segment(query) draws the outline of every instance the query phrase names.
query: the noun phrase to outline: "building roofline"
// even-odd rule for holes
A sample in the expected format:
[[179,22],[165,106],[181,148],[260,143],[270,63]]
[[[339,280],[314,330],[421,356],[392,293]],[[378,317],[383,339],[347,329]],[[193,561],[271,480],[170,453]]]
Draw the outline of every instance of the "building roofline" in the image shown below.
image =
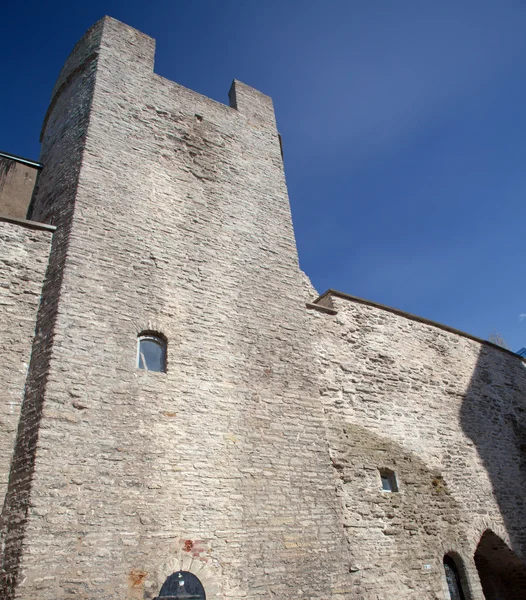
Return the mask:
[[56,226],[51,225],[29,220],[11,217],[0,215],[0,222],[5,222],[23,226],[28,228],[53,232],[57,229]]
[[6,152],[0,151],[0,157],[7,158],[21,163],[41,169],[43,166],[41,163],[28,159],[15,155]]
[[[410,320],[416,321],[477,342],[481,344],[495,348],[520,359],[524,361],[526,358],[522,357],[513,351],[488,341],[465,332],[432,320],[412,314],[402,310],[358,297],[333,289],[329,289],[311,303],[306,307],[317,308],[327,308],[318,304],[322,299],[333,296],[354,302],[366,305],[392,313]],[[322,311],[330,314],[337,314],[336,310],[332,309],[330,313],[326,310]]]

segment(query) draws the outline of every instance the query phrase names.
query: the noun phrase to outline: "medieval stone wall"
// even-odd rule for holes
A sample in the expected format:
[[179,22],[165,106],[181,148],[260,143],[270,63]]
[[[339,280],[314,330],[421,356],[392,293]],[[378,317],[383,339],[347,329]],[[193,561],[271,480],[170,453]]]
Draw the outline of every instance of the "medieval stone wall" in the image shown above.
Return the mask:
[[[488,565],[487,583],[500,595],[510,570],[489,568],[505,556],[517,574],[510,599],[521,599],[525,540],[526,450],[526,363],[512,353],[429,322],[335,292],[305,306],[316,294],[299,269],[273,107],[269,97],[236,80],[227,107],[153,74],[154,40],[107,17],[90,29],[73,51],[58,78],[42,130],[42,171],[30,210],[31,218],[56,226],[46,272],[51,232],[10,223],[0,223],[6,283],[0,290],[5,357],[0,369],[9,390],[1,410],[0,476],[6,486],[8,461],[14,446],[10,477],[0,523],[1,543],[0,597],[6,600],[123,600],[155,598],[168,576],[181,569],[196,574],[210,599],[367,600],[436,600],[448,597],[442,559],[449,553],[458,563],[469,600],[484,600],[476,565]],[[137,336],[155,332],[168,341],[166,373],[137,368]],[[396,490],[382,491],[381,473],[396,474]]]
[[[484,600],[473,558],[479,540],[487,528],[501,536],[511,549],[524,557],[524,537],[526,481],[521,474],[521,442],[518,432],[526,420],[526,364],[512,353],[384,309],[335,295],[322,303],[337,310],[337,315],[311,311],[317,348],[321,400],[324,408],[332,462],[338,478],[346,535],[353,558],[355,584],[365,598],[416,599],[448,597],[442,564],[444,555],[452,551],[462,565],[473,600]],[[389,469],[396,473],[399,492],[383,492],[380,476],[381,469]]]
[[[16,597],[47,600],[74,597],[99,599],[154,598],[166,578],[180,567],[198,574],[210,598],[343,598],[349,576],[345,541],[323,427],[305,308],[280,151],[271,99],[237,81],[230,95],[235,108],[219,104],[152,73],[153,40],[111,19],[105,19],[79,44],[60,79],[43,132],[43,169],[32,217],[56,223],[63,277],[48,291],[56,306],[45,388],[31,387],[42,396],[42,409],[23,544],[32,551],[20,554]],[[137,334],[156,330],[168,339],[167,373],[137,370]],[[82,152],[73,157],[76,131]],[[71,167],[81,163],[78,174]]]
[[0,379],[2,386],[0,409],[0,498],[3,503],[8,481],[11,460],[23,397],[27,370],[29,365],[38,309],[42,287],[47,268],[53,228],[39,227],[29,223],[8,222],[0,220],[0,346],[1,350],[0,371]]
[[[50,375],[50,365],[54,350],[54,341],[59,304],[64,282],[64,265],[67,255],[79,175],[95,76],[96,53],[101,33],[94,28],[86,34],[84,46],[75,48],[63,69],[61,83],[54,93],[43,127],[42,154],[46,159],[45,176],[39,179],[29,212],[31,218],[57,227],[53,237],[48,268],[37,318],[36,329],[11,465],[10,479],[1,517],[1,544],[0,597],[7,599],[14,598],[16,585],[22,576],[20,566],[24,554],[29,547],[26,542],[33,522],[28,515],[33,502],[33,483],[38,450],[45,437],[41,430],[44,402]],[[52,483],[48,491],[48,504],[42,514],[61,512],[56,501],[60,487]],[[60,531],[57,531],[52,542],[56,549],[60,548]],[[47,573],[43,571],[43,577],[53,580],[51,565]],[[68,449],[62,447],[63,457],[68,455]],[[68,119],[55,118],[67,113]],[[38,210],[34,209],[38,198]],[[57,464],[57,474],[61,470]]]
[[0,153],[0,216],[23,219],[25,220],[40,168],[40,165],[14,157]]

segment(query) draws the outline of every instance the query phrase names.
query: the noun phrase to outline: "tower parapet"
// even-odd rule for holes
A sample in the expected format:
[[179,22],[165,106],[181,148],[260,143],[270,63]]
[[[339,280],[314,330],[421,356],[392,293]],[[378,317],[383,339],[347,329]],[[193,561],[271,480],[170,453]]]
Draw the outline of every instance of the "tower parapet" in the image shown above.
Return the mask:
[[257,125],[271,127],[276,127],[274,111],[272,99],[268,96],[257,90],[237,80],[234,80],[229,91],[230,106],[238,111],[249,119],[252,124]]

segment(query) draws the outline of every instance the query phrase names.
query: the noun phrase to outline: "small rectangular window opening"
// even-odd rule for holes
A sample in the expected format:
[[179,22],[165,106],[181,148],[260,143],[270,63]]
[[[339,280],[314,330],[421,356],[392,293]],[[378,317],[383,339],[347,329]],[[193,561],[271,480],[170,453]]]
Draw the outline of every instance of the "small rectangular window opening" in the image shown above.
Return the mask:
[[138,368],[149,371],[164,372],[166,371],[166,341],[157,336],[148,334],[139,336],[138,341],[138,347],[137,364]]
[[387,469],[381,469],[380,472],[382,487],[382,491],[393,492],[399,492],[395,473],[391,470]]

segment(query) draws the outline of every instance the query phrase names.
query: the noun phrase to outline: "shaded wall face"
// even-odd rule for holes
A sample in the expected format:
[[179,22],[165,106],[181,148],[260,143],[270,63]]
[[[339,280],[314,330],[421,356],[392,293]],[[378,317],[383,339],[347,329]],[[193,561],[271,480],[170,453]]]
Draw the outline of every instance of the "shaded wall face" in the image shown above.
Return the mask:
[[[98,72],[75,201],[45,399],[26,542],[32,552],[24,557],[20,597],[61,598],[73,593],[85,598],[153,598],[173,571],[198,572],[208,597],[297,598],[300,590],[318,590],[323,598],[345,588],[345,548],[312,365],[312,355],[279,145],[270,98],[238,83],[237,110],[214,102],[152,74],[142,58],[150,56],[151,40],[113,21],[106,21],[97,63]],[[145,330],[162,333],[168,340],[166,374],[136,369],[137,335]],[[45,163],[60,165],[60,135],[55,144],[45,140],[72,112],[69,103],[56,102],[43,143]],[[38,188],[47,194],[35,202],[34,216],[52,219],[63,212],[44,176]],[[60,494],[60,509],[50,511]]]
[[[0,590],[0,596],[8,600],[19,596],[18,584],[25,576],[22,569],[31,525],[30,511],[39,510],[39,520],[52,523],[55,513],[63,514],[56,504],[62,487],[61,481],[48,484],[48,492],[53,498],[36,510],[32,494],[38,455],[44,437],[40,431],[50,375],[50,366],[54,352],[53,344],[56,327],[60,296],[64,283],[64,264],[66,260],[79,173],[94,81],[95,48],[100,40],[100,31],[93,30],[80,50],[88,52],[83,61],[73,60],[70,66],[77,76],[61,81],[59,94],[55,94],[52,101],[53,106],[46,116],[44,128],[46,133],[42,146],[42,155],[46,157],[46,164],[35,199],[38,203],[37,211],[31,211],[31,219],[56,226],[37,321],[35,338],[33,344],[14,450],[8,487],[2,512]],[[44,555],[51,555],[50,547],[60,548],[62,536],[55,532],[49,539],[44,552],[35,545],[31,548],[37,561]],[[60,439],[63,432],[51,422],[48,435]],[[53,579],[43,572],[40,580],[49,583]],[[63,464],[56,464],[56,473],[59,478]],[[53,118],[61,114],[68,114],[68,119]],[[63,448],[63,460],[69,453]],[[40,598],[40,588],[33,593]],[[54,443],[48,440],[49,447],[54,447]]]
[[521,361],[488,347],[483,347],[479,355],[468,390],[462,402],[460,421],[464,433],[472,442],[487,473],[495,501],[507,536],[505,540],[510,549],[526,562],[526,481],[524,467],[526,432],[526,400],[525,383],[526,365]]
[[[335,297],[336,316],[312,313],[318,332],[321,399],[327,415],[328,437],[335,469],[338,474],[348,543],[358,570],[353,574],[357,585],[368,599],[381,592],[391,598],[441,597],[445,593],[442,563],[444,554],[454,550],[462,559],[473,599],[483,598],[473,557],[479,538],[487,527],[500,532],[517,553],[520,549],[519,538],[523,535],[526,518],[524,502],[524,483],[520,478],[519,446],[515,422],[524,418],[526,369],[519,358],[434,327],[379,309]],[[382,492],[379,469],[392,469],[398,476],[399,493]]]
[[0,399],[0,496],[2,503],[6,492],[11,460],[29,362],[42,286],[47,267],[52,235],[51,231],[30,229],[23,226],[0,221],[0,380],[3,384]]
[[482,537],[475,553],[475,561],[483,589],[485,600],[521,600],[526,597],[526,563],[520,560],[500,538],[491,531],[487,531]]
[[32,196],[38,174],[40,169],[35,167],[0,155],[0,216],[25,219]]

